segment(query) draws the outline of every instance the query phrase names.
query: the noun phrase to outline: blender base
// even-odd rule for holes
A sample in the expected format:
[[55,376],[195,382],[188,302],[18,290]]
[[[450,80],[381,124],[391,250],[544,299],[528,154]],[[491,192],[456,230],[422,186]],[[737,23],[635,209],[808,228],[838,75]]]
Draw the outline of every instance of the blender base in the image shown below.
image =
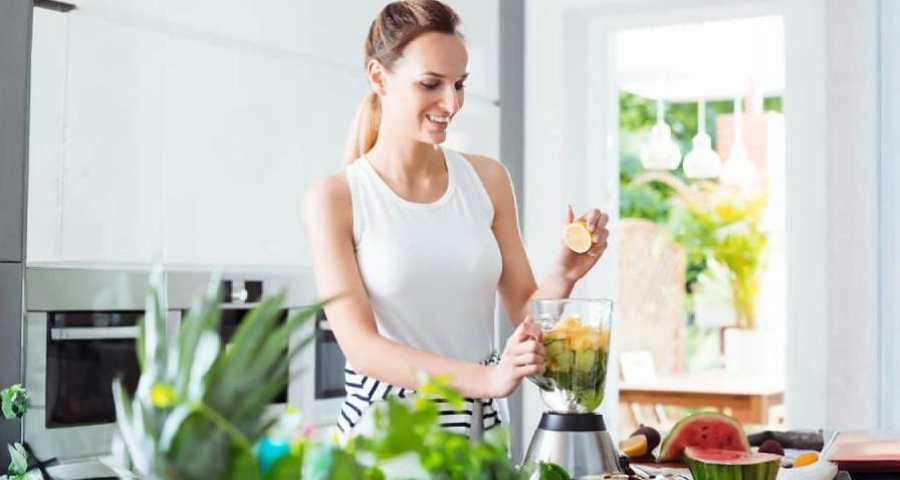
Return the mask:
[[589,475],[600,475],[608,473],[621,473],[617,451],[605,426],[602,415],[591,413],[566,413],[544,412],[539,425],[532,438],[525,456],[525,462],[550,461],[562,467],[574,478]]

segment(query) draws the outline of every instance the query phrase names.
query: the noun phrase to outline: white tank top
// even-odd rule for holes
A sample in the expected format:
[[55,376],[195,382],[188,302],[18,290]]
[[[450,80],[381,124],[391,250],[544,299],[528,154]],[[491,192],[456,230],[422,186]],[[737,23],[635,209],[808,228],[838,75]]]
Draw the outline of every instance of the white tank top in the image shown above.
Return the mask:
[[[472,362],[485,362],[493,352],[495,299],[502,266],[500,250],[492,229],[494,210],[489,196],[474,168],[460,153],[442,148],[449,177],[447,189],[439,200],[425,204],[410,202],[401,197],[388,186],[364,156],[345,168],[352,201],[354,242],[359,270],[373,310],[379,334],[409,346],[442,356]],[[337,425],[344,434],[352,430],[368,407],[388,395],[406,396],[410,392],[358,374],[349,363],[346,369],[347,398]],[[473,402],[482,405],[483,428],[490,428],[500,423],[492,401],[467,399],[466,409],[458,412],[444,411],[441,420],[445,427],[464,433],[471,427]]]

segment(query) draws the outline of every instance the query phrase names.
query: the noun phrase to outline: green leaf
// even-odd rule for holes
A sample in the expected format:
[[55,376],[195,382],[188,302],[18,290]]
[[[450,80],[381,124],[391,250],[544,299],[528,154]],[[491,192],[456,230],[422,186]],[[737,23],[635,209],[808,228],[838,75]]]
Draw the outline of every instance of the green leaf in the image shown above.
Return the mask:
[[136,346],[135,346],[138,364],[142,372],[145,368],[145,348],[146,343],[145,340],[146,316],[142,316],[138,321],[137,328],[138,326],[138,332],[136,340]]
[[168,417],[159,440],[160,451],[170,462],[180,476],[190,480],[223,479],[228,473],[233,442],[227,433],[211,420],[187,405],[178,405]]
[[8,474],[13,477],[26,474],[28,466],[27,454],[23,446],[17,442],[12,445],[8,445],[8,449],[11,461],[8,470]]
[[14,384],[0,391],[0,402],[2,402],[2,412],[5,418],[10,419],[20,418],[26,413],[28,402],[28,398],[26,390],[19,384]]
[[[220,401],[212,399],[241,399],[241,401],[224,406],[216,407],[228,412],[240,429],[251,438],[255,437],[254,429],[247,426],[247,422],[255,424],[268,404],[287,386],[290,362],[314,339],[310,336],[304,339],[300,345],[288,352],[287,347],[290,336],[302,323],[312,319],[321,308],[322,303],[307,308],[294,315],[265,339],[261,351],[256,352],[250,367],[243,367],[245,360],[239,356],[244,349],[243,341],[256,341],[251,335],[240,336],[237,333],[221,369],[232,374],[237,378],[222,378],[223,388],[217,391],[218,397],[210,397],[210,404]],[[242,327],[250,322],[261,322],[266,325],[273,325],[281,309],[271,310],[272,319],[264,319],[265,310],[257,316],[242,323]],[[245,369],[239,374],[240,368]]]
[[143,422],[137,422],[133,414],[132,401],[119,378],[113,379],[112,390],[113,398],[116,412],[117,422],[122,438],[129,452],[129,456],[135,467],[140,471],[146,472],[149,469],[150,461],[147,455],[153,453],[146,450],[151,450],[142,442],[144,435],[143,427]]
[[[263,476],[252,446],[273,422],[264,413],[274,397],[287,385],[290,362],[313,338],[305,338],[297,348],[287,349],[293,331],[321,309],[321,304],[315,305],[283,321],[284,294],[266,298],[247,315],[232,340],[230,349],[223,348],[218,333],[221,315],[218,275],[212,277],[205,296],[194,302],[178,330],[167,336],[165,317],[166,306],[161,271],[156,270],[153,277],[137,344],[141,373],[137,391],[131,400],[119,381],[114,381],[113,390],[119,427],[136,470],[143,475],[182,480],[260,480]],[[355,463],[347,464],[348,453],[336,453],[332,472],[338,479],[348,471],[355,477]],[[299,478],[302,452],[294,452],[295,463],[280,467],[283,474],[295,473],[294,480]]]
[[202,400],[204,392],[204,382],[208,373],[213,367],[220,357],[222,347],[220,338],[218,334],[208,330],[203,332],[198,337],[197,345],[193,350],[193,362],[185,366],[185,369],[181,372],[188,372],[188,375],[183,375],[181,385],[186,391],[186,397],[191,400]]
[[242,368],[251,366],[255,363],[248,360],[254,358],[274,329],[281,311],[285,296],[283,291],[276,296],[266,298],[245,317],[236,331],[232,339],[228,356],[230,366]]
[[299,480],[301,476],[303,464],[303,456],[302,455],[289,455],[282,458],[275,462],[271,469],[265,477],[265,480]]
[[433,403],[430,399],[433,398],[443,399],[449,403],[451,407],[458,409],[462,408],[464,403],[464,398],[455,390],[449,386],[450,377],[445,376],[443,377],[436,377],[430,378],[424,377],[420,378],[421,387],[419,388],[416,400],[417,404],[421,407],[425,406],[424,402]]
[[152,287],[147,296],[145,309],[143,333],[143,354],[145,363],[143,367],[145,370],[149,368],[154,378],[161,378],[166,372],[166,349],[167,345],[166,336],[166,316],[167,308],[165,294],[165,278],[161,268],[156,267],[151,274],[150,283]]
[[262,478],[258,462],[252,451],[244,447],[238,445],[232,444],[231,453],[231,461],[226,480],[260,480]]
[[551,462],[541,462],[539,468],[540,476],[540,480],[571,480],[571,478],[567,471],[560,466]]
[[[207,297],[195,301],[180,328],[178,342],[179,347],[178,356],[178,366],[180,372],[189,372],[189,375],[181,375],[176,385],[179,391],[188,398],[195,399],[201,398],[197,389],[202,383],[219,358],[220,343],[218,331],[221,320],[221,311],[216,299]],[[215,341],[207,339],[205,337],[215,337]]]
[[378,466],[373,466],[366,469],[364,473],[364,480],[386,480],[386,477],[384,473]]
[[209,389],[204,399],[212,408],[230,418],[242,405],[241,401],[246,393],[258,387],[262,379],[262,375],[254,376],[248,375],[247,370],[258,363],[258,355],[263,342],[271,333],[280,313],[283,296],[266,298],[246,316],[230,342],[230,348],[222,361],[216,363],[209,371]]
[[333,446],[316,445],[307,449],[306,458],[303,464],[302,480],[357,480],[363,476],[361,468],[353,456],[344,451]]
[[424,378],[413,402],[405,402],[393,397],[378,405],[374,412],[376,429],[368,437],[356,436],[350,446],[351,450],[359,453],[363,458],[372,457],[376,461],[372,468],[383,468],[382,472],[395,470],[398,462],[402,463],[412,461],[422,470],[422,474],[434,479],[455,480],[521,480],[527,478],[525,474],[517,470],[510,461],[506,449],[506,431],[501,428],[491,430],[486,433],[484,442],[472,445],[467,436],[451,433],[439,426],[439,408],[434,399],[451,399],[446,405],[461,404],[462,397],[448,386],[446,379],[435,378],[431,379]]

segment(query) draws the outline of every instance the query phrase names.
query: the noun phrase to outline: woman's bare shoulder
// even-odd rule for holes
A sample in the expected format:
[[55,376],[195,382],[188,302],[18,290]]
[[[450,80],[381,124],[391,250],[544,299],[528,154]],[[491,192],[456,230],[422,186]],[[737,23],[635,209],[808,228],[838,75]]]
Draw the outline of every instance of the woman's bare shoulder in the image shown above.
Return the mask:
[[348,219],[352,219],[352,207],[349,184],[345,172],[330,175],[316,181],[307,191],[304,198],[304,207],[307,217],[313,216],[318,217],[323,214],[333,217]]
[[499,201],[505,203],[511,199],[512,192],[509,173],[505,166],[499,161],[483,155],[466,153],[462,153],[463,157],[473,166],[475,170],[489,194],[496,207]]
[[461,152],[462,156],[472,165],[483,182],[490,191],[499,187],[502,188],[509,184],[509,174],[505,166],[498,161],[487,156]]

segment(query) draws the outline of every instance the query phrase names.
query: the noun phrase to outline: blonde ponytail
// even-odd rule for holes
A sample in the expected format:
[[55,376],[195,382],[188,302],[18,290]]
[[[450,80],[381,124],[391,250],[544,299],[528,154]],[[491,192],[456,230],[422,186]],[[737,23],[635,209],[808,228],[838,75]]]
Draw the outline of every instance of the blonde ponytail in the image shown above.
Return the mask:
[[351,163],[362,155],[366,154],[374,145],[376,141],[380,124],[381,111],[380,102],[378,95],[370,91],[364,98],[357,109],[345,147],[344,164],[347,165]]

